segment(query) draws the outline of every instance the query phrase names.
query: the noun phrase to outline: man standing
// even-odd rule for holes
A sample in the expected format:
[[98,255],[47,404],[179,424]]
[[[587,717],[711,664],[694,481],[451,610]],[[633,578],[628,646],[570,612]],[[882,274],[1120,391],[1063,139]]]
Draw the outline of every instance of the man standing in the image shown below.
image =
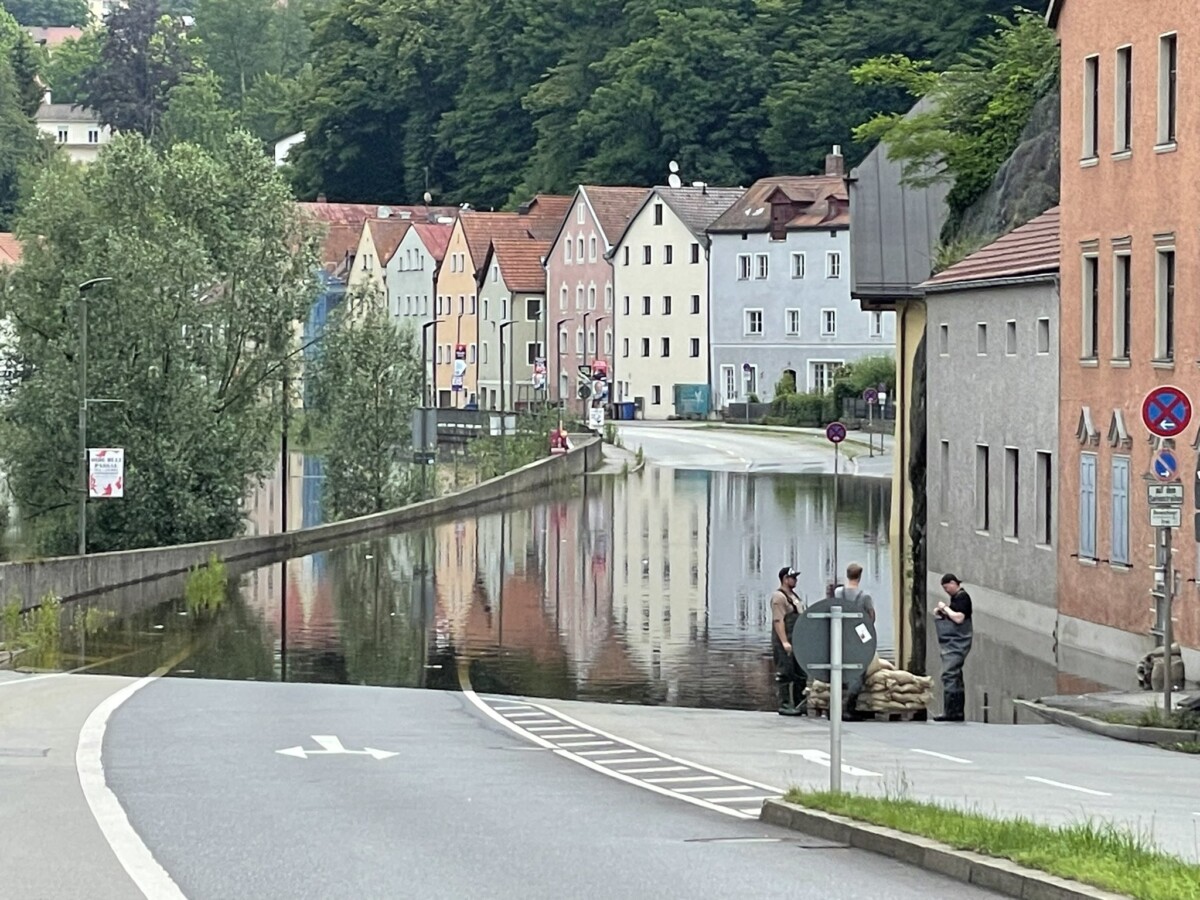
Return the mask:
[[[874,624],[876,620],[876,612],[872,596],[860,588],[860,581],[864,570],[860,564],[853,562],[846,567],[846,584],[835,589],[834,594],[835,602],[842,604],[844,611],[860,613]],[[860,679],[853,690],[847,690],[843,706],[844,713],[843,718],[853,719],[856,708],[857,698],[863,687],[863,680]],[[850,627],[855,626],[852,620]],[[849,673],[852,678],[854,673]]]
[[941,578],[941,585],[951,602],[939,601],[934,611],[942,665],[943,703],[943,714],[935,717],[935,721],[961,722],[965,720],[965,689],[963,677],[963,665],[972,645],[973,632],[972,621],[972,600],[955,575],[948,573]]
[[795,590],[799,571],[790,566],[785,566],[779,572],[780,587],[771,595],[772,633],[772,646],[776,672],[776,679],[780,693],[780,705],[778,711],[780,715],[805,715],[806,701],[802,698],[806,684],[806,675],[794,658],[791,640],[795,624],[805,609],[805,605]]

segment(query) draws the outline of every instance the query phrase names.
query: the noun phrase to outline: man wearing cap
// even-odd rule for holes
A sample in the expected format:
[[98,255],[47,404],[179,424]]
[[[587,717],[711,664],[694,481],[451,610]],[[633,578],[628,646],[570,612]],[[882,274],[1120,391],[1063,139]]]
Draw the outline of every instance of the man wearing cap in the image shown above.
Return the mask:
[[950,602],[939,601],[934,612],[942,666],[943,702],[943,714],[934,717],[936,721],[961,722],[965,720],[965,687],[963,677],[963,665],[972,645],[973,636],[972,615],[972,601],[955,574],[947,573],[941,579],[942,588],[950,598]]
[[778,711],[780,715],[804,715],[806,710],[804,691],[806,684],[806,675],[794,658],[791,638],[795,624],[806,606],[795,590],[799,571],[791,566],[784,566],[779,572],[780,587],[771,595],[772,635],[772,646],[776,670],[776,679],[780,693],[780,705]]

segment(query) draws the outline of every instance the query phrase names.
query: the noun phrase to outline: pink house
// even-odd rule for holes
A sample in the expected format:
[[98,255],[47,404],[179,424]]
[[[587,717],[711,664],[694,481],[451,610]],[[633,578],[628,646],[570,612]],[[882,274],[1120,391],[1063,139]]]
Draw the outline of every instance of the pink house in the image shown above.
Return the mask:
[[548,367],[550,396],[568,402],[576,398],[578,366],[607,362],[610,382],[615,383],[614,361],[613,268],[607,256],[648,193],[646,188],[590,186],[581,185],[577,190],[560,228],[551,245],[546,262],[547,288],[548,333],[558,333],[549,348]]

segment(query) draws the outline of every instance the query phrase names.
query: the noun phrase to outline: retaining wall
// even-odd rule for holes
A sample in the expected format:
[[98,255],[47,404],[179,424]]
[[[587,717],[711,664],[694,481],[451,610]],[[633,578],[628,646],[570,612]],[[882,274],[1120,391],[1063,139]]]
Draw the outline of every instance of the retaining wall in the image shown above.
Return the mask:
[[[572,435],[573,449],[565,455],[548,457],[459,492],[389,511],[295,531],[181,545],[28,561],[0,563],[0,602],[19,601],[24,609],[37,605],[47,593],[68,601],[137,585],[143,591],[149,583],[181,575],[214,556],[230,564],[253,558],[283,559],[313,551],[373,533],[392,531],[464,510],[474,512],[487,505],[588,473],[601,465],[602,440],[591,435]],[[160,594],[162,585],[155,585],[154,593]]]

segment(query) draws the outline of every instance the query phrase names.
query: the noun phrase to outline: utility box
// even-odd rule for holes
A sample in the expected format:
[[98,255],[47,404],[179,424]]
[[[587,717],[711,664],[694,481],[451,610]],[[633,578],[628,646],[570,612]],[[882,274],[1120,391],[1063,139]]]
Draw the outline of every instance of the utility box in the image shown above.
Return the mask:
[[707,419],[711,408],[711,397],[710,386],[706,384],[677,384],[673,386],[674,396],[674,409],[677,416],[692,419]]

